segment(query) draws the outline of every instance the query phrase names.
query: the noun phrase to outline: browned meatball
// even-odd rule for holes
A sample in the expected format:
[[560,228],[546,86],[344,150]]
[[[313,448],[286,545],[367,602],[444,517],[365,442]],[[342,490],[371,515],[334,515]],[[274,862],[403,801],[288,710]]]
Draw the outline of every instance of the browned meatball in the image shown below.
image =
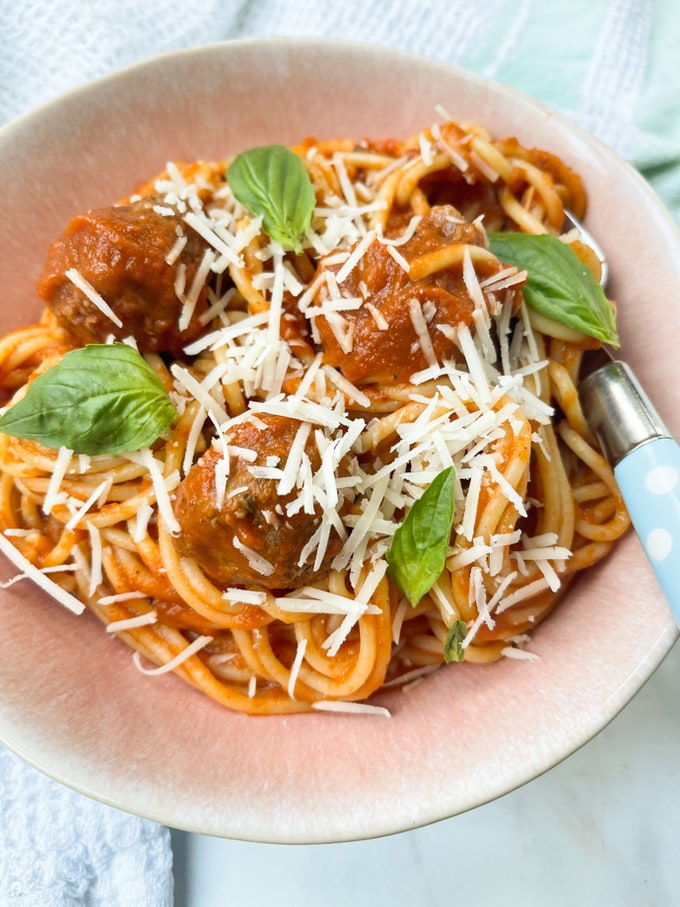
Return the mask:
[[[181,529],[176,543],[180,552],[195,559],[209,576],[221,583],[232,586],[252,586],[267,589],[287,589],[314,582],[328,573],[331,561],[341,548],[342,542],[336,531],[332,530],[321,566],[314,571],[315,552],[301,564],[303,550],[321,524],[323,517],[320,506],[315,503],[313,514],[300,509],[288,517],[285,506],[299,497],[299,488],[279,495],[277,478],[254,478],[250,468],[268,465],[268,458],[277,457],[280,469],[284,466],[301,424],[297,419],[258,413],[258,417],[241,423],[229,430],[230,464],[228,481],[223,503],[218,508],[216,496],[216,468],[222,458],[222,452],[213,447],[192,467],[177,489],[174,510]],[[313,472],[319,469],[322,460],[311,432],[303,447]],[[246,449],[255,453],[254,460],[240,455],[231,448]],[[349,465],[346,457],[341,463],[339,471],[347,475]],[[340,498],[340,510],[346,509],[348,501]],[[253,553],[265,561],[261,570]]]
[[[38,294],[48,305],[64,328],[83,344],[102,342],[112,335],[121,340],[131,335],[135,338],[141,352],[179,352],[183,346],[198,336],[202,329],[198,319],[206,307],[207,287],[202,288],[187,330],[179,331],[179,320],[184,305],[174,289],[179,266],[185,268],[185,287],[190,287],[206,248],[204,240],[188,227],[182,227],[179,215],[164,215],[153,209],[157,199],[146,198],[127,204],[93,211],[73,217],[62,236],[51,245],[42,276],[38,284]],[[123,324],[120,328],[82,293],[65,274],[71,269],[76,269],[104,300]],[[165,260],[178,238],[177,228],[186,235],[186,244],[178,258],[170,266]]]
[[[341,319],[351,338],[351,349],[344,348],[327,317],[317,317],[316,322],[326,362],[340,369],[349,380],[358,384],[373,382],[385,384],[408,381],[411,375],[427,367],[429,363],[413,322],[410,308],[414,300],[421,309],[429,330],[433,351],[439,361],[456,356],[456,348],[450,332],[438,330],[438,326],[453,328],[472,324],[475,305],[467,289],[460,266],[437,269],[423,277],[413,279],[391,255],[387,246],[376,239],[370,245],[361,260],[344,281],[342,288],[347,296],[365,297],[367,303],[357,309],[342,312]],[[460,222],[460,214],[450,206],[436,206],[423,218],[412,237],[397,250],[409,265],[422,256],[461,244],[482,246],[484,241],[482,232],[474,225]],[[477,275],[487,276],[501,266],[490,257],[476,266]],[[335,262],[327,264],[322,259],[318,270],[337,272],[341,266]],[[317,303],[322,303],[327,292],[322,283]]]

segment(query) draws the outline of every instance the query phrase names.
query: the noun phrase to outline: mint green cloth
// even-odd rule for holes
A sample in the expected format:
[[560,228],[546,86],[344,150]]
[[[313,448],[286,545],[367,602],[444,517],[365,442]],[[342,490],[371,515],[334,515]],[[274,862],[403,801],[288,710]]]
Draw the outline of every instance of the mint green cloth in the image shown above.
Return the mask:
[[89,5],[77,0],[0,0],[0,124],[80,82],[161,52],[204,43],[250,36],[321,36],[392,45],[460,66],[518,88],[582,125],[637,166],[680,221],[680,8],[675,0],[410,0],[205,0],[192,3],[181,0],[101,0]]
[[638,168],[680,222],[680,8],[675,0],[591,0],[554,0],[550,3],[520,2],[503,4],[500,12],[484,31],[484,37],[460,61],[464,66],[524,91],[575,121],[619,152]]
[[635,121],[639,131],[629,159],[649,181],[679,222],[680,220],[680,9],[675,0],[655,0],[647,63],[643,88],[635,114]]

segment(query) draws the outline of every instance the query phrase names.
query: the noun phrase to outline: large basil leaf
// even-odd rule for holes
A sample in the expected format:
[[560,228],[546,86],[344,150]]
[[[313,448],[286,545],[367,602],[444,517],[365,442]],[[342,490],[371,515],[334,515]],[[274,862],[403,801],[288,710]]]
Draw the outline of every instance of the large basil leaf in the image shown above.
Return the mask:
[[117,454],[150,445],[172,425],[177,413],[162,382],[141,355],[125,343],[93,344],[68,352],[59,362],[31,382],[24,397],[8,409],[0,419],[0,432],[36,441],[49,448],[67,447],[79,455]]
[[543,315],[563,325],[616,347],[620,346],[613,309],[602,289],[588,268],[568,245],[555,236],[545,234],[537,235],[514,232],[503,233],[491,232],[489,236],[490,249],[502,262],[512,264],[528,273],[528,279],[523,291],[527,305]]
[[301,238],[309,225],[315,202],[315,192],[308,173],[299,157],[283,145],[272,145],[253,148],[236,156],[227,169],[227,179],[234,195],[253,215],[262,217],[262,226],[267,235],[298,253],[302,251]]

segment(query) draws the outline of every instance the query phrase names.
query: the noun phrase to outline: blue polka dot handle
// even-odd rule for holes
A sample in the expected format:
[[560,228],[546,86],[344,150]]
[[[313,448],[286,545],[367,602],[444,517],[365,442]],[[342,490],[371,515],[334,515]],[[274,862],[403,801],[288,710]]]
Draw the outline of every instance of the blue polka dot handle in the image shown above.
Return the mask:
[[622,459],[613,470],[634,526],[678,624],[680,624],[680,446],[672,439],[667,437],[652,439],[640,445]]
[[610,360],[603,365],[598,361],[597,367],[580,382],[579,395],[584,414],[599,442],[604,455],[611,465],[633,524],[670,606],[676,621],[680,626],[680,448],[671,435],[629,366],[620,361]]

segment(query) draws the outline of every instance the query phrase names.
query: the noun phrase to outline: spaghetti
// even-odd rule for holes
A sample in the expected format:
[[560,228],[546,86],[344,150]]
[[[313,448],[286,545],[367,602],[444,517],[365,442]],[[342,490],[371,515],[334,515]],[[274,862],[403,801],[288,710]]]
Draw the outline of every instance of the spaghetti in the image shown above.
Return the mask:
[[[567,206],[579,217],[587,204],[581,181],[558,157],[444,118],[407,141],[305,141],[294,149],[314,188],[314,206],[299,255],[265,233],[262,221],[234,196],[222,162],[174,164],[114,208],[77,217],[51,249],[38,292],[48,305],[39,323],[16,330],[0,341],[0,387],[7,407],[21,399],[34,379],[83,344],[116,340],[136,346],[162,382],[179,415],[155,443],[131,452],[89,455],[0,433],[0,527],[22,556],[83,604],[135,652],[136,664],[145,673],[173,672],[224,706],[251,714],[302,712],[313,708],[370,710],[365,701],[383,687],[416,681],[449,660],[452,629],[458,632],[455,660],[477,663],[526,656],[529,633],[550,613],[575,575],[601,560],[629,525],[622,498],[579,409],[577,387],[582,352],[600,343],[529,310],[521,293],[528,274],[499,260],[488,248],[487,230],[559,235]],[[454,466],[455,512],[444,568],[414,605],[394,581],[386,557],[399,526],[436,477]],[[594,269],[577,237],[564,236]]]

